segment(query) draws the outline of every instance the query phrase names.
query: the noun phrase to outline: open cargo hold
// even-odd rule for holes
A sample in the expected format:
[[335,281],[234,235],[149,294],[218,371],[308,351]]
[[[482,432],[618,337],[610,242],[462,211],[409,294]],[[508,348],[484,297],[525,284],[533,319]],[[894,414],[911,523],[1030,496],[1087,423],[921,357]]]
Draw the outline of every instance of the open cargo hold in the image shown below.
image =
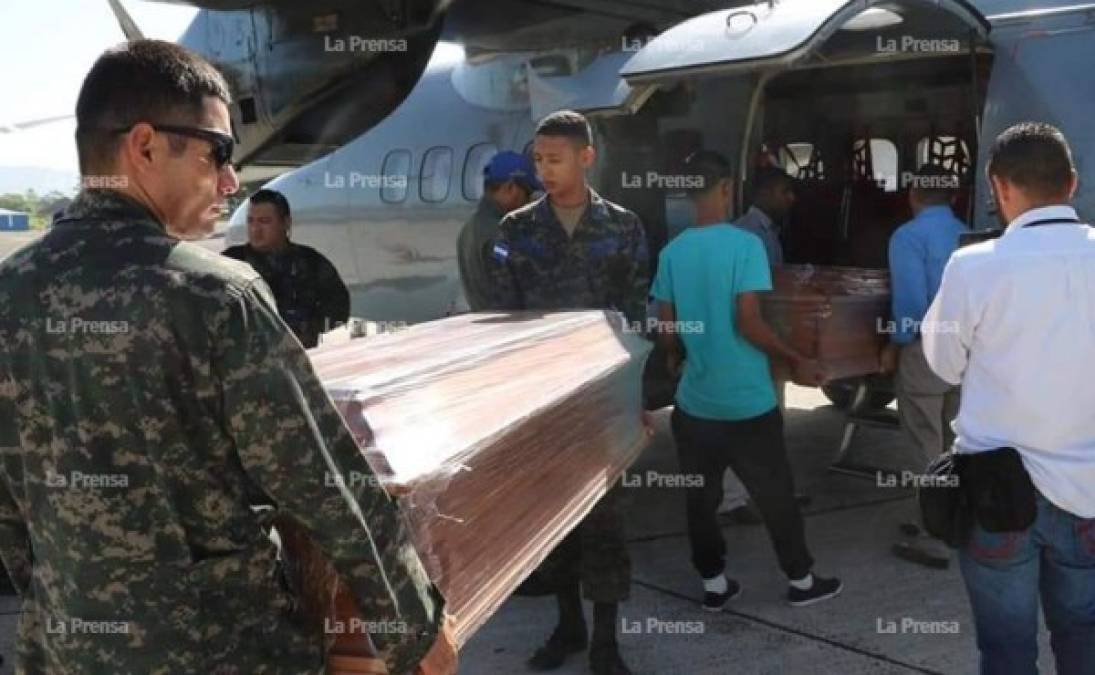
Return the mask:
[[[371,467],[391,494],[396,496],[410,523],[415,544],[429,574],[445,596],[459,645],[464,643],[582,519],[640,453],[648,440],[641,423],[641,370],[650,344],[639,335],[621,330],[622,318],[614,313],[582,311],[545,314],[471,314],[423,324],[395,334],[312,350],[316,371],[345,418]],[[302,532],[278,526],[308,613],[318,622],[347,627],[356,616],[352,597],[340,586],[335,573]],[[330,673],[372,672],[377,663],[361,657],[371,653],[367,638],[359,633],[332,636]]]
[[817,359],[823,366],[827,381],[876,373],[880,368],[879,355],[888,338],[884,330],[890,315],[890,288],[888,271],[862,268],[828,267],[805,265],[783,265],[773,269],[773,292],[762,294],[762,312],[773,329],[793,348],[808,357]]

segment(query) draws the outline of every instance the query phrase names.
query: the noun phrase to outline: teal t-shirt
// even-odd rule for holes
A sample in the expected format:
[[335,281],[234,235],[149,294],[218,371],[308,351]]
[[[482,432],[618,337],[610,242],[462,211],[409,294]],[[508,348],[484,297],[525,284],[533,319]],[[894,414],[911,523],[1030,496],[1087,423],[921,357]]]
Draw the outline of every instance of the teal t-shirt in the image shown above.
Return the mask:
[[675,305],[679,334],[686,351],[685,367],[676,395],[677,405],[687,414],[701,418],[732,421],[752,418],[770,411],[777,403],[767,355],[748,342],[739,332],[736,325],[736,296],[743,292],[772,290],[771,276],[763,243],[756,235],[727,224],[688,228],[666,246],[660,254],[658,272],[652,288],[654,299]]

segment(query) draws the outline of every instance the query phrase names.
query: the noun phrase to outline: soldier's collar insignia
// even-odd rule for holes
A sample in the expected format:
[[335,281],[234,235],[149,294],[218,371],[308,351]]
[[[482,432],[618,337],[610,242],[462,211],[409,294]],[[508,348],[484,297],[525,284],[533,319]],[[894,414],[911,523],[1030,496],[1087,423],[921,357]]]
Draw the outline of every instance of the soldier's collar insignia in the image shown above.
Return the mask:
[[588,211],[592,220],[601,221],[609,219],[609,212],[604,199],[595,191],[589,187],[590,201],[590,207]]
[[117,191],[106,189],[85,189],[78,193],[74,200],[66,209],[62,217],[54,225],[64,226],[67,222],[78,221],[85,221],[99,222],[107,224],[130,225],[137,223],[149,224],[164,232],[164,225],[145,207],[136,201]]

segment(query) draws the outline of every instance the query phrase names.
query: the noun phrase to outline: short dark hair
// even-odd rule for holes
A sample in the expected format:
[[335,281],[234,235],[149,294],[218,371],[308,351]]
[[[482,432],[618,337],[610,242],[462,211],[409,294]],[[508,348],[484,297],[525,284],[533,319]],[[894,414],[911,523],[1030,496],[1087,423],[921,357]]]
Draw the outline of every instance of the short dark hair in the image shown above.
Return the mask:
[[754,192],[759,193],[777,186],[782,183],[792,186],[794,185],[794,179],[782,168],[770,166],[766,166],[757,170],[754,177]]
[[545,116],[539,123],[535,131],[535,135],[558,136],[569,138],[584,146],[592,146],[592,131],[587,119],[580,113],[570,110],[560,110]]
[[230,104],[231,95],[224,77],[205,59],[174,43],[156,40],[134,40],[108,50],[98,58],[85,78],[76,105],[77,132],[76,137],[81,172],[86,173],[100,168],[111,161],[117,150],[121,137],[119,132],[141,122],[168,124],[173,123],[193,123],[200,118],[205,98],[211,96]]
[[525,181],[518,178],[509,178],[511,179],[497,180],[484,179],[484,189],[488,192],[493,192],[504,186],[508,183],[512,183],[531,195],[536,190]]
[[700,179],[692,182],[695,187],[688,191],[693,198],[698,197],[715,188],[722,179],[734,177],[734,172],[731,163],[720,153],[710,150],[699,150],[688,156],[684,162],[684,169],[690,178],[696,178]]
[[928,162],[920,166],[915,173],[909,186],[910,190],[916,190],[920,200],[928,204],[938,205],[950,203],[956,196],[960,183],[960,177],[954,172],[943,167],[936,163]]
[[249,198],[250,205],[267,203],[274,205],[275,209],[283,219],[288,219],[291,215],[290,205],[286,197],[281,192],[270,189],[260,189]]
[[1071,181],[1074,168],[1070,147],[1062,132],[1052,125],[1038,122],[1024,122],[1010,127],[998,136],[990,150],[987,168],[989,175],[1008,181],[1038,197],[1047,198],[1055,197],[1066,191]]

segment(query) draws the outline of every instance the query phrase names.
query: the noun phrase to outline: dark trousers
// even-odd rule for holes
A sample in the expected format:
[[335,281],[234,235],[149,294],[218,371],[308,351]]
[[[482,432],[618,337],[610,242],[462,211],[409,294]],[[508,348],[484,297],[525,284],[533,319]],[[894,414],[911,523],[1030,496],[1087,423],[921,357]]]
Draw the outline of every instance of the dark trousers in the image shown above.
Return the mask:
[[627,600],[630,592],[631,562],[625,538],[621,489],[618,485],[609,489],[606,495],[594,506],[589,515],[550,553],[537,572],[559,593],[580,586],[585,599],[598,603],[613,603]]
[[789,579],[800,579],[810,572],[813,562],[805,541],[803,517],[794,497],[793,478],[784,443],[782,414],[778,407],[758,417],[737,421],[710,420],[692,416],[677,407],[672,413],[671,426],[677,447],[681,473],[687,475],[703,475],[702,484],[686,488],[686,513],[693,565],[705,579],[717,576],[725,567],[725,544],[717,517],[717,508],[723,498],[722,477],[728,466],[738,476],[760,513],[773,544],[782,570]]

